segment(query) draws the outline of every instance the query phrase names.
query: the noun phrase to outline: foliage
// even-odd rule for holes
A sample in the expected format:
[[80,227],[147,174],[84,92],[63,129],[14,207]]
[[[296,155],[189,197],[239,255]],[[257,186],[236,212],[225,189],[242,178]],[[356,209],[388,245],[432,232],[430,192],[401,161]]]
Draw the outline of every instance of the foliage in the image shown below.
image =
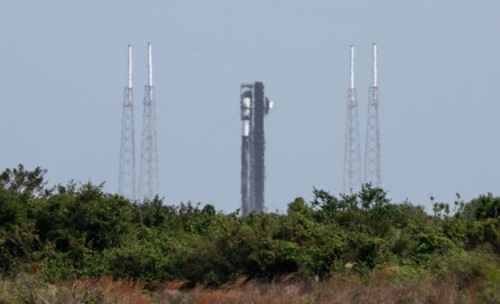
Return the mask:
[[39,275],[47,283],[87,277],[94,278],[109,275],[115,280],[128,278],[147,282],[181,280],[188,280],[191,287],[199,283],[209,286],[219,286],[242,276],[269,281],[288,274],[302,278],[315,278],[324,281],[339,275],[356,275],[367,280],[383,269],[398,269],[397,281],[427,275],[449,278],[453,277],[465,284],[475,280],[484,281],[484,297],[491,297],[489,291],[497,284],[498,274],[490,269],[499,269],[500,237],[500,198],[487,194],[466,203],[457,194],[457,200],[452,205],[434,202],[434,215],[427,214],[421,206],[416,206],[406,201],[399,204],[391,202],[384,190],[364,185],[359,193],[335,196],[323,190],[313,189],[314,198],[310,203],[299,197],[289,204],[286,214],[279,213],[239,215],[239,211],[228,214],[217,212],[213,205],[192,204],[166,205],[159,196],[150,201],[131,202],[119,195],[104,193],[101,185],[68,183],[47,189],[43,176],[46,171],[38,168],[30,172],[20,165],[15,169],[6,169],[0,176],[0,274],[7,276],[23,273]]

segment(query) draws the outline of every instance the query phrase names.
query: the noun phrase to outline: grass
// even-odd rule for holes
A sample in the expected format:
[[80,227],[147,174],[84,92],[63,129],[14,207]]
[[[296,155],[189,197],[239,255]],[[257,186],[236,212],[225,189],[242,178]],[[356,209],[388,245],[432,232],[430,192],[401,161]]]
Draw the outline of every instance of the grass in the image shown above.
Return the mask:
[[298,279],[293,276],[282,277],[271,282],[260,282],[242,277],[217,289],[198,286],[190,290],[181,290],[187,281],[159,282],[134,281],[129,279],[113,280],[107,275],[96,279],[83,279],[53,284],[44,283],[34,274],[22,274],[12,278],[0,280],[0,303],[16,304],[21,303],[62,303],[69,304],[74,303],[135,304],[158,303],[285,303],[451,303],[474,303],[495,301],[495,298],[481,298],[481,291],[485,286],[484,282],[478,280],[471,282],[464,286],[463,279],[458,277],[438,278],[427,275],[406,281],[394,278],[399,275],[397,269],[388,267],[372,274],[368,280],[353,274],[340,275],[323,282],[318,282],[313,279]]

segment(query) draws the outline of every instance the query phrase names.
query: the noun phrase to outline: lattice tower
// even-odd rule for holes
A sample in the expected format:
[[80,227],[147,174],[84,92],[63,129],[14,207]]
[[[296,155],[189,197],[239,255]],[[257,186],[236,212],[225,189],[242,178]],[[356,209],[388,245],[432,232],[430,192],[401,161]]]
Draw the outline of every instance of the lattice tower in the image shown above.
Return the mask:
[[354,81],[354,47],[350,45],[350,86],[348,90],[346,121],[345,148],[344,155],[344,193],[347,193],[351,191],[356,191],[361,185],[361,156],[359,134],[358,107],[357,96]]
[[143,118],[141,152],[141,165],[139,187],[140,198],[150,200],[154,198],[158,193],[159,186],[158,169],[157,133],[156,126],[156,103],[154,93],[152,62],[152,44],[148,42],[148,85],[145,86],[145,95],[143,105],[144,107]]
[[367,120],[367,124],[365,148],[364,179],[364,183],[370,183],[377,187],[381,187],[382,180],[381,177],[381,150],[380,137],[379,114],[378,109],[379,105],[377,79],[377,46],[374,42],[373,47],[373,82],[369,89],[368,115]]
[[136,198],[136,190],[135,151],[134,128],[133,94],[132,81],[132,46],[128,45],[128,81],[124,91],[124,99],[122,113],[121,144],[119,166],[119,174],[118,193],[130,199],[135,200]]

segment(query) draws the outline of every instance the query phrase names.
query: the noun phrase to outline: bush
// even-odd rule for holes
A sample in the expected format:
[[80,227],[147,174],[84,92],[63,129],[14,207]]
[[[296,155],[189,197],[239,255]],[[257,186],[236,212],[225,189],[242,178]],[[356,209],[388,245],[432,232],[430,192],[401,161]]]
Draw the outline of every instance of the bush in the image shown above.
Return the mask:
[[0,274],[36,273],[48,283],[87,276],[96,278],[106,273],[117,279],[129,278],[150,281],[189,280],[191,285],[202,284],[218,286],[242,276],[269,281],[293,273],[301,277],[325,280],[340,273],[361,274],[366,278],[383,269],[400,269],[399,274],[417,277],[423,273],[447,278],[452,277],[465,284],[471,280],[487,280],[497,274],[489,275],[484,265],[497,268],[500,243],[499,199],[489,194],[465,203],[457,196],[453,211],[446,203],[436,203],[435,215],[426,214],[423,209],[408,202],[400,204],[392,203],[383,189],[364,185],[359,193],[336,197],[325,191],[314,189],[314,198],[310,203],[299,197],[289,204],[286,214],[252,214],[240,216],[238,211],[228,214],[218,213],[213,205],[190,204],[166,205],[159,197],[141,203],[129,201],[118,195],[104,193],[101,185],[68,183],[46,190],[43,178],[44,170],[38,168],[30,172],[21,167],[0,173]]

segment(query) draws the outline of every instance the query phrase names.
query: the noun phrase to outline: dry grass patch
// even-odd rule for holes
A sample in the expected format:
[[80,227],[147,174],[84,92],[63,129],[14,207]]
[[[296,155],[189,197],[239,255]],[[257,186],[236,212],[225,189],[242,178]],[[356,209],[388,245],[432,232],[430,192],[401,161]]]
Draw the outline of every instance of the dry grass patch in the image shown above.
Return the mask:
[[108,304],[187,303],[262,303],[266,304],[335,303],[476,303],[478,289],[482,283],[478,281],[474,281],[465,286],[459,278],[449,278],[440,280],[431,276],[421,277],[415,280],[398,283],[390,283],[396,269],[383,269],[378,274],[373,272],[372,279],[367,282],[354,275],[337,276],[323,282],[317,282],[312,279],[291,279],[287,277],[280,278],[269,283],[250,280],[246,277],[240,277],[233,282],[216,289],[198,286],[191,290],[181,290],[188,282],[184,280],[168,282],[149,282],[126,279],[114,280],[108,276],[92,279],[81,279],[70,282],[63,282],[54,285],[40,282],[34,275],[22,275],[10,280],[0,280],[0,304],[35,303],[46,304],[99,303]]

